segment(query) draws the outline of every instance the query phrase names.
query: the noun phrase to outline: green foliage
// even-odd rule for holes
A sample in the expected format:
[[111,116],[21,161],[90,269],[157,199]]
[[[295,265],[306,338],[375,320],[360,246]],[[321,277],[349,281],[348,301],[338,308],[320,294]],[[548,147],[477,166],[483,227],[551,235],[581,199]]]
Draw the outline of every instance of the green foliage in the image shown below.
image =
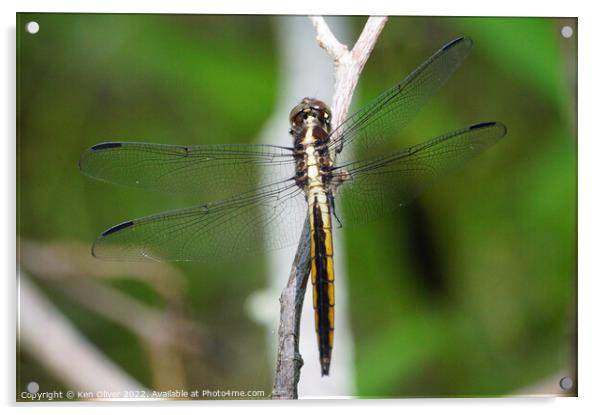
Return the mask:
[[[569,332],[574,329],[576,285],[576,137],[572,106],[575,101],[575,41],[560,37],[560,27],[575,21],[555,19],[485,19],[479,18],[431,19],[392,19],[364,74],[362,96],[368,98],[398,77],[392,51],[402,48],[410,34],[429,30],[428,45],[420,48],[420,53],[404,54],[402,64],[411,70],[440,45],[460,33],[471,36],[475,43],[473,53],[442,93],[427,107],[399,141],[405,146],[472,122],[494,120],[506,123],[509,135],[485,154],[435,185],[409,209],[399,210],[399,215],[380,227],[372,225],[348,232],[348,257],[355,332],[358,394],[365,396],[484,396],[509,393],[572,367]],[[439,269],[426,268],[420,259],[439,264]],[[420,250],[412,249],[426,237],[429,243]],[[391,242],[391,232],[398,229],[399,241]],[[416,220],[424,228],[416,234]],[[379,54],[379,46],[391,54]],[[394,29],[403,36],[393,36]]]

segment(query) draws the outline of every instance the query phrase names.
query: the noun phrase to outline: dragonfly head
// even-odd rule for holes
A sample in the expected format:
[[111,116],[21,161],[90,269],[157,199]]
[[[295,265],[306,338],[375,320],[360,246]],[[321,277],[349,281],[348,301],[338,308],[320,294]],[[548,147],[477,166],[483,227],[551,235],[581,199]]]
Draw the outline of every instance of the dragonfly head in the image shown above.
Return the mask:
[[318,122],[318,123],[325,131],[330,132],[330,121],[332,117],[330,108],[322,101],[314,98],[310,98],[306,97],[297,105],[291,110],[289,117],[290,123],[293,130],[301,129],[306,126],[307,120],[311,117]]

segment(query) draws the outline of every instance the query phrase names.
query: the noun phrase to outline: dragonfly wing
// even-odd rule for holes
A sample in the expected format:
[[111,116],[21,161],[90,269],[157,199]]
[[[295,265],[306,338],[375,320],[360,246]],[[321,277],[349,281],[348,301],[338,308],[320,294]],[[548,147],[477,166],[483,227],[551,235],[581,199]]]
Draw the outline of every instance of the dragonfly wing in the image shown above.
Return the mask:
[[342,208],[341,215],[344,224],[349,224],[367,222],[408,203],[416,197],[438,177],[467,161],[494,144],[506,134],[506,127],[500,123],[491,122],[477,124],[438,137],[423,143],[384,157],[350,163],[338,168],[340,173],[343,169],[348,172],[349,179],[343,182],[337,192],[337,199],[341,199]]
[[[356,151],[359,155],[370,147],[375,147],[397,137],[403,128],[418,112],[430,97],[434,95],[447,81],[468,55],[472,47],[472,40],[467,37],[461,37],[447,44],[428,59],[398,84],[383,93],[370,103],[348,118],[331,133],[331,149],[335,149],[338,154],[344,149]],[[336,158],[342,161],[349,159],[346,154],[342,154]]]
[[[198,261],[228,259],[268,250],[281,248],[298,242],[307,211],[307,205],[303,193],[294,182],[287,181],[282,183],[266,186],[257,193],[253,192],[219,202],[174,211],[125,222],[115,226],[102,233],[96,240],[92,249],[94,256],[106,260],[151,261]],[[271,226],[279,231],[274,235],[268,234]]]
[[128,142],[110,142],[94,145],[82,153],[79,163],[80,169],[85,174],[99,180],[142,189],[170,192],[177,192],[202,195],[204,200],[225,198],[255,189],[262,184],[272,183],[294,177],[294,163],[291,150],[283,147],[263,145],[207,145],[185,146]]

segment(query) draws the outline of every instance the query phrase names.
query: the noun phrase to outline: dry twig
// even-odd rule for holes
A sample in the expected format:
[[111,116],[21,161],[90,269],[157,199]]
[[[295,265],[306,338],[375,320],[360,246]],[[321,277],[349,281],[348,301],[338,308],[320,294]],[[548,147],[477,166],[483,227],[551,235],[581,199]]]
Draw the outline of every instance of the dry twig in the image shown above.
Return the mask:
[[[272,399],[298,399],[297,386],[303,361],[299,351],[299,335],[301,312],[310,269],[310,259],[309,226],[306,220],[287,284],[282,293],[280,299],[281,307],[280,316],[278,353],[275,377],[272,394]],[[370,17],[352,50],[348,50],[347,46],[339,42],[329,28],[323,17],[313,15],[310,19],[316,30],[318,43],[333,59],[335,71],[335,89],[332,101],[333,126],[339,125],[346,117],[359,76],[386,22],[387,17]]]
[[[79,391],[106,392],[145,390],[143,386],[107,357],[91,343],[81,335],[78,331],[30,280],[24,271],[20,270],[18,286],[19,291],[18,326],[18,340],[17,353],[20,354],[22,349],[26,349],[30,354],[66,385]],[[22,388],[23,382],[18,371],[18,385]]]

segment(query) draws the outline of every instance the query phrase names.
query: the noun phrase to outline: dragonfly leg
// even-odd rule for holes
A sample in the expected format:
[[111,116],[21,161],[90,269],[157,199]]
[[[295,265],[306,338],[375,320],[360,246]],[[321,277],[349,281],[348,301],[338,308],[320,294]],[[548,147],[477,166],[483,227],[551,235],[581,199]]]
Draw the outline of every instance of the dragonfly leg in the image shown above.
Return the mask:
[[327,194],[329,195],[328,196],[332,210],[332,213],[338,223],[338,228],[341,229],[343,225],[342,224],[336,213],[336,212],[334,196],[331,192]]

